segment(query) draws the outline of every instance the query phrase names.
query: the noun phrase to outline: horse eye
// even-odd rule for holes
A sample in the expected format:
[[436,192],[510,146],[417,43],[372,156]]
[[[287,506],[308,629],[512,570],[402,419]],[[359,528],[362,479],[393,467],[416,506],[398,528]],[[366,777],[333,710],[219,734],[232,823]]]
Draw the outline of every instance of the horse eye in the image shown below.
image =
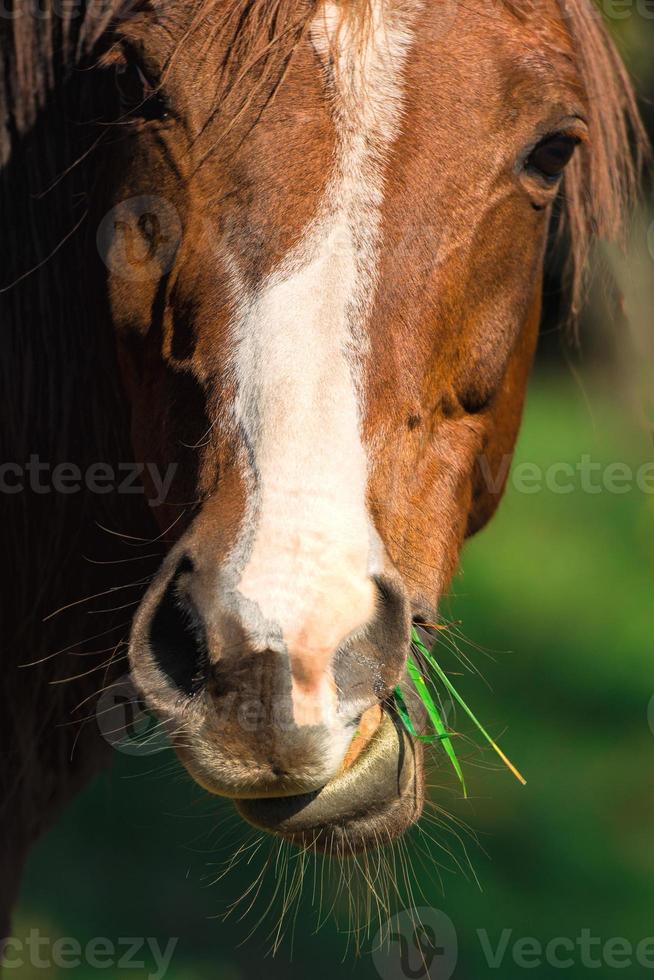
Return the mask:
[[533,149],[526,162],[526,169],[537,172],[548,180],[553,181],[559,178],[570,161],[579,142],[576,137],[564,134],[557,134],[546,138]]
[[168,107],[165,99],[161,92],[152,84],[138,64],[133,62],[123,62],[116,67],[116,85],[119,93],[122,111],[148,119],[165,119],[168,114]]

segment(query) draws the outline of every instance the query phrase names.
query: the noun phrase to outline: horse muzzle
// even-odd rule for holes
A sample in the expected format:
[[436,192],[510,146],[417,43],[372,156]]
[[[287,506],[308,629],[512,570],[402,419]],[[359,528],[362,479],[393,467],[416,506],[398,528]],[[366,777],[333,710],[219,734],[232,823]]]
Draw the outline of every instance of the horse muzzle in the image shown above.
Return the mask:
[[[377,594],[374,615],[334,650],[320,683],[306,690],[298,717],[297,677],[289,651],[273,640],[259,649],[235,598],[214,568],[202,564],[181,541],[168,557],[135,616],[130,645],[132,675],[145,700],[166,725],[179,758],[193,778],[209,792],[234,799],[241,815],[252,824],[291,840],[328,847],[335,837],[348,839],[350,848],[362,849],[383,835],[396,835],[416,819],[422,808],[422,752],[392,715],[392,691],[404,676],[410,624],[409,604],[393,573],[371,579]],[[209,574],[216,601],[209,617],[196,595],[207,595]]]
[[236,805],[238,812],[255,827],[275,834],[302,846],[343,855],[363,850],[401,834],[421,816],[424,798],[423,752],[421,745],[410,738],[393,717],[386,715],[363,751],[351,765],[320,789],[311,793],[281,798],[239,800]]

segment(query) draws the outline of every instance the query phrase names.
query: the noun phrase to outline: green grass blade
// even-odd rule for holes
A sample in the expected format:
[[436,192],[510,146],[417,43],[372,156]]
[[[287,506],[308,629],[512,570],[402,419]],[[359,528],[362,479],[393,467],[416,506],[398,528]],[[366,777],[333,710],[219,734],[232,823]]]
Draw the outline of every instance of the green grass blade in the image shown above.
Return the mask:
[[437,734],[431,735],[420,735],[417,731],[412,721],[400,687],[399,686],[394,689],[395,706],[397,713],[406,729],[413,738],[432,744],[438,741],[442,740],[443,736]]
[[410,676],[427,711],[429,717],[439,737],[462,786],[464,795],[467,799],[467,788],[461,767],[449,735],[446,729],[440,713],[435,703],[419,668],[410,655],[407,662],[407,668]]
[[478,729],[497,754],[522,785],[526,785],[525,779],[488,733],[458,692],[432,654],[421,640],[415,628],[412,629],[412,641],[421,654],[452,696],[475,724]]

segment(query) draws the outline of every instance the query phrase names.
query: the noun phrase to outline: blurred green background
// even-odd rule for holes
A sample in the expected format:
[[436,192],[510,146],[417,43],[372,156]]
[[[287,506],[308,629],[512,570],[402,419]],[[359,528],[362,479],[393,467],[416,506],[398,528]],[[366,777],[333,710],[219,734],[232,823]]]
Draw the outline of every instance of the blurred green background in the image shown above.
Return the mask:
[[[449,817],[431,808],[423,830],[413,830],[402,856],[413,863],[418,884],[412,902],[446,911],[458,934],[457,980],[558,975],[553,964],[527,969],[514,961],[511,944],[524,937],[577,939],[585,928],[604,942],[619,936],[634,944],[654,935],[654,737],[647,711],[654,692],[653,657],[654,474],[649,470],[649,494],[634,486],[625,492],[585,493],[578,472],[571,492],[520,492],[513,479],[497,518],[466,549],[463,566],[442,612],[454,626],[442,635],[441,660],[457,676],[458,687],[529,780],[524,789],[488,755],[465,743],[471,799],[462,800],[440,749],[432,750],[431,798]],[[89,787],[32,855],[17,916],[17,937],[37,927],[45,935],[74,937],[83,944],[94,937],[156,937],[164,948],[171,937],[179,937],[167,980],[248,980],[263,972],[272,978],[380,977],[369,953],[378,927],[374,923],[358,958],[346,928],[353,884],[345,884],[335,902],[339,927],[330,916],[319,931],[314,872],[307,863],[303,900],[285,916],[286,938],[271,957],[280,903],[274,888],[297,867],[298,857],[276,860],[273,843],[249,848],[222,881],[212,884],[225,860],[257,837],[237,820],[230,805],[206,798],[166,753],[140,759],[116,753],[114,768]],[[633,472],[654,459],[653,438],[654,251],[648,249],[647,232],[654,215],[647,200],[634,232],[633,253],[627,265],[612,253],[605,257],[632,313],[630,322],[615,321],[598,283],[582,328],[582,353],[568,352],[559,333],[545,332],[515,462],[537,464],[544,471],[561,460],[576,467],[586,455],[603,469],[592,478],[599,482],[612,462],[628,463]],[[625,18],[612,22],[642,93],[654,93],[654,8],[634,4]],[[143,967],[74,970],[80,980],[103,975],[140,978],[156,971],[149,954]],[[271,853],[260,893],[250,914],[241,920],[252,894],[225,920],[224,913],[256,878]],[[485,930],[492,948],[510,931],[506,955],[497,970],[487,964],[478,930]],[[592,969],[575,952],[568,976],[613,975],[610,962]],[[20,976],[64,977],[72,971],[24,967]],[[481,672],[463,672],[452,645],[456,644]],[[646,967],[634,965],[619,972],[636,978],[649,974]],[[247,937],[272,898],[275,911]],[[412,903],[400,886],[399,907]],[[652,132],[651,105],[643,107]],[[403,880],[399,857],[394,880]],[[450,976],[433,966],[431,977]]]

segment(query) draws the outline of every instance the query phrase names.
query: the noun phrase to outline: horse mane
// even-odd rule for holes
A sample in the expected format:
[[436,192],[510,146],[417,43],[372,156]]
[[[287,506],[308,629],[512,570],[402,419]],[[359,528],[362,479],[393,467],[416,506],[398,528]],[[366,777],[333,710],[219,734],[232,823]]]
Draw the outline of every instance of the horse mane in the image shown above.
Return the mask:
[[597,238],[626,245],[631,215],[638,199],[644,162],[649,152],[649,141],[638,109],[635,91],[628,72],[596,6],[589,0],[557,0],[573,39],[584,96],[588,106],[590,140],[573,159],[564,179],[564,220],[570,239],[571,314],[575,319],[584,303],[590,252],[593,242]]
[[[64,461],[84,468],[94,461],[129,461],[128,428],[117,387],[110,333],[104,327],[106,297],[91,291],[88,203],[96,176],[91,151],[97,134],[87,102],[88,74],[82,70],[111,23],[131,6],[128,0],[93,0],[70,4],[52,0],[10,0],[0,19],[0,195],[3,232],[0,238],[0,385],[3,395],[0,460],[24,467],[33,454],[51,466]],[[83,490],[67,502],[55,493],[37,494],[29,489],[24,469],[24,490],[3,498],[0,547],[7,561],[0,612],[3,658],[0,736],[5,758],[0,775],[0,862],[8,880],[0,895],[0,931],[6,928],[6,904],[12,900],[26,851],[63,803],[80,788],[110,752],[93,725],[85,725],[92,696],[110,673],[104,645],[119,652],[124,626],[105,608],[103,617],[85,615],[89,606],[75,606],[86,595],[104,594],[130,566],[103,566],[96,559],[125,558],[98,524],[127,533],[135,526],[132,502],[120,500],[121,517],[108,499]],[[152,533],[139,519],[140,533]],[[89,642],[95,631],[104,641]],[[68,606],[72,609],[54,616],[55,610]]]
[[62,3],[55,0],[46,0],[38,5],[38,14],[30,0],[9,0],[0,23],[0,63],[3,69],[0,81],[0,165],[7,161],[11,141],[32,126],[48,95],[92,50],[97,41],[117,20],[145,5],[131,0],[84,0],[80,3]]

